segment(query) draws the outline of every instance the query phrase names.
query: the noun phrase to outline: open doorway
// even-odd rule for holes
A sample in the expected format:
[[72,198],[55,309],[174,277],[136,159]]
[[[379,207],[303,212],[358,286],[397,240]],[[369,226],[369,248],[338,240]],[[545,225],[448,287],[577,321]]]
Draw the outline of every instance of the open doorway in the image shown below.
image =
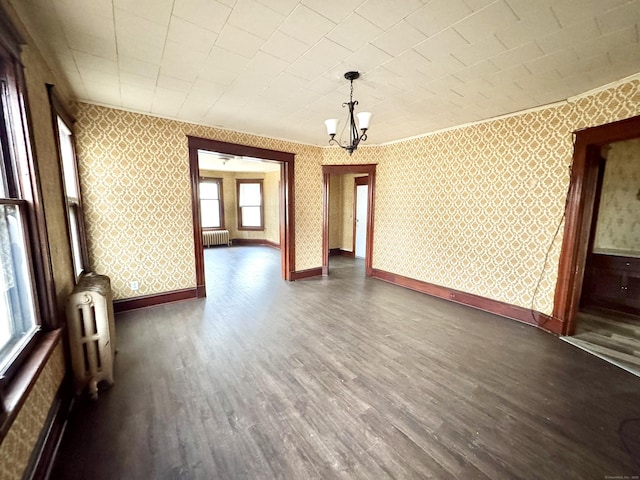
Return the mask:
[[616,313],[640,316],[640,139],[633,139],[609,144],[601,149],[601,159],[594,205],[594,211],[585,267],[585,277],[582,288],[579,311],[602,309]]
[[324,276],[329,275],[330,257],[337,255],[363,259],[365,275],[372,276],[373,226],[373,210],[375,194],[375,165],[325,165],[323,169],[323,261],[322,272]]
[[254,271],[254,278],[278,278],[281,260],[276,250],[280,251],[280,237],[281,225],[279,185],[281,174],[281,162],[200,150],[198,156],[200,179],[199,183],[202,233],[203,239],[206,283],[209,288],[218,288],[244,266]]
[[[224,198],[224,181],[225,173],[220,173],[220,162],[229,164],[232,159],[239,164],[255,164],[265,162],[277,166],[279,173],[279,181],[277,189],[278,201],[278,230],[277,235],[281,256],[281,274],[283,279],[291,281],[294,268],[294,233],[293,210],[294,154],[188,136],[191,181],[192,191],[192,201],[197,290],[198,297],[206,297],[206,288],[204,254],[204,237],[203,232],[200,188],[201,182],[200,158],[209,157],[209,161],[217,161],[215,173],[209,178],[218,179],[218,187],[207,189],[212,196],[209,200],[214,202]],[[261,194],[253,195],[259,190],[263,193],[264,179],[252,178],[258,175],[246,172],[234,175],[232,190],[235,199],[232,205],[228,202],[226,211],[233,213],[236,232],[244,232],[240,237],[246,243],[251,243],[251,235],[245,232],[257,231],[265,225],[264,212],[259,204],[251,199],[261,198]],[[207,221],[213,221],[217,226],[222,223],[216,214],[207,216]],[[219,217],[225,216],[225,209],[221,207]],[[217,229],[212,227],[205,230],[212,231]],[[246,201],[235,201],[243,197]],[[229,241],[233,238],[229,231]]]
[[354,196],[353,241],[353,246],[354,256],[360,259],[364,259],[366,255],[367,223],[368,213],[368,176],[359,176],[354,179],[354,188],[355,192]]
[[571,184],[567,206],[564,236],[554,308],[554,316],[563,322],[563,333],[568,341],[632,372],[640,374],[640,182],[640,116],[630,119],[577,132]]
[[640,138],[614,142],[601,147],[598,176],[596,185],[592,220],[585,264],[584,278],[576,320],[575,332],[570,342],[640,375]]
[[349,174],[330,174],[329,179],[329,223],[328,244],[330,261],[335,256],[355,257],[364,260],[366,253],[366,239],[368,204],[368,175],[348,173]]
[[281,176],[281,167],[280,162],[200,150],[198,151],[201,224],[203,231],[203,241],[205,246],[253,244],[264,244],[280,248],[279,184]]

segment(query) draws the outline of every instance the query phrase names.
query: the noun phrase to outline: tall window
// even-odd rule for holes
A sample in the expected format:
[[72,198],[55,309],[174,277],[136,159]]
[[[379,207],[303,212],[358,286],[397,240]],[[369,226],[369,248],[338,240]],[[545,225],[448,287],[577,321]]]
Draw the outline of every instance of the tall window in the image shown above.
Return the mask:
[[0,123],[0,194],[0,380],[7,375],[8,371],[39,329],[35,291],[34,271],[31,263],[30,230],[30,221],[32,213],[28,151],[26,127],[23,118],[22,102],[18,88],[18,77],[16,63],[0,49]]
[[222,179],[216,178],[201,178],[200,183],[200,194],[201,220],[203,229],[224,229],[224,213],[222,195]]
[[251,180],[245,180],[237,179],[238,224],[238,229],[243,230],[264,230],[263,189],[263,182],[261,179]]
[[88,268],[88,256],[86,246],[83,215],[77,165],[72,132],[69,126],[60,115],[56,115],[55,120],[58,133],[58,140],[63,179],[63,186],[65,194],[69,235],[74,271],[77,278],[84,269]]

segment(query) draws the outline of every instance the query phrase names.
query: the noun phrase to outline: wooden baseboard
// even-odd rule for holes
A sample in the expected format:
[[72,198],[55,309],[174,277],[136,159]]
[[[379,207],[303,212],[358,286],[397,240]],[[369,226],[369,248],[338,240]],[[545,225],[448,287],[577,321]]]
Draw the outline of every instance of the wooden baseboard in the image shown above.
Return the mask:
[[291,273],[291,280],[301,280],[307,278],[318,276],[322,276],[322,268],[318,266],[317,268],[313,268],[305,270],[297,271]]
[[186,289],[138,297],[128,299],[114,300],[114,312],[118,313],[131,310],[149,307],[174,302],[191,299],[198,298],[199,290],[198,288],[192,288],[190,289]]
[[479,296],[432,284],[400,275],[373,268],[372,275],[373,277],[390,283],[440,298],[465,305],[514,320],[532,325],[549,332],[560,335],[562,331],[562,323],[558,320],[536,311]]
[[37,480],[44,480],[48,478],[55,459],[62,436],[64,432],[71,407],[73,399],[70,377],[66,376],[59,387],[41,433],[34,449],[31,455],[27,468],[23,476],[24,479]]
[[329,249],[329,256],[339,256],[354,257],[354,252],[349,251],[338,248],[333,248]]
[[247,239],[235,238],[231,240],[232,245],[244,246],[251,245],[259,245],[268,246],[273,248],[280,249],[280,244],[264,239]]

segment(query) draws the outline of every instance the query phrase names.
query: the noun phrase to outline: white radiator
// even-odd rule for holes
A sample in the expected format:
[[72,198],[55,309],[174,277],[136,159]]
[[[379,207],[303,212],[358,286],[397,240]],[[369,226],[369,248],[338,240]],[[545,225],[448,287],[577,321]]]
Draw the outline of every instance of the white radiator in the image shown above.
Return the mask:
[[203,231],[203,246],[222,245],[229,245],[229,230],[214,230],[212,231]]
[[104,381],[109,385],[113,385],[113,366],[116,350],[114,317],[112,295],[109,277],[92,273],[83,273],[69,298],[66,309],[75,392],[79,395],[86,386],[92,398],[97,399],[98,395],[98,383]]

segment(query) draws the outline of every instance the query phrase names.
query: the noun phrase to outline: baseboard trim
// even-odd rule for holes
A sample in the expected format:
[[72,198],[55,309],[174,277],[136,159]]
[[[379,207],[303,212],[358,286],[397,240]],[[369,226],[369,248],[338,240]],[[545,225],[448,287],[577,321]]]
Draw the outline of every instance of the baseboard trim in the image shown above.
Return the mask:
[[329,256],[339,256],[354,257],[354,252],[349,251],[341,249],[342,248],[332,248],[330,249],[329,250]]
[[48,479],[66,426],[73,400],[70,377],[66,376],[62,381],[55,396],[45,423],[35,447],[32,453],[26,470],[23,476],[24,479],[35,480],[43,480]]
[[300,280],[312,277],[318,276],[322,276],[322,267],[318,267],[304,270],[291,272],[291,280]]
[[117,313],[169,303],[191,299],[198,298],[199,290],[198,288],[189,288],[191,289],[186,289],[138,297],[127,299],[114,300],[114,312]]
[[280,249],[280,244],[264,239],[249,239],[235,238],[230,241],[232,245],[242,246],[253,245],[259,245],[268,246],[273,248]]
[[534,326],[553,334],[560,335],[562,331],[562,323],[556,319],[536,311],[490,299],[476,295],[436,285],[378,269],[373,269],[372,276],[380,280],[446,300],[461,304]]

